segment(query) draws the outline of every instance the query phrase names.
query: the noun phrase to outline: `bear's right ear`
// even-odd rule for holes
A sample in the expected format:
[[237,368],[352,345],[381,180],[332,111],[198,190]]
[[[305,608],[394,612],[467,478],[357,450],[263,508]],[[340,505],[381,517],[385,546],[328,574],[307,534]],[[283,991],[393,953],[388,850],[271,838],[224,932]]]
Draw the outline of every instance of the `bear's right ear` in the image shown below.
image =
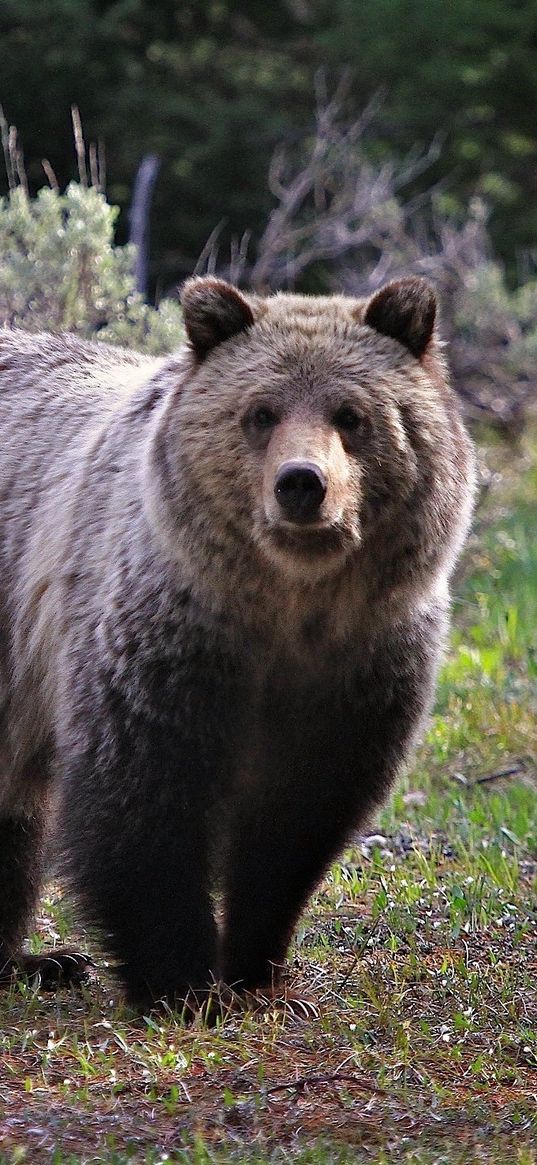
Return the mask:
[[251,307],[245,298],[235,287],[223,280],[212,277],[195,277],[186,281],[181,292],[181,301],[187,335],[194,352],[200,361],[218,344],[248,328],[254,323],[254,317]]

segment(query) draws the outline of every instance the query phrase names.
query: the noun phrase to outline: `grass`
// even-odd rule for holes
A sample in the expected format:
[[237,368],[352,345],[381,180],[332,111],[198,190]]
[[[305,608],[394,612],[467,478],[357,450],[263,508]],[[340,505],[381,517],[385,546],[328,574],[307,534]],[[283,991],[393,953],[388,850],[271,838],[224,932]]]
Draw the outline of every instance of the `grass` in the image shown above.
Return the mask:
[[[37,989],[19,984],[0,999],[0,1165],[48,1162],[61,1165],[185,1162],[208,1165],[236,1160],[261,1165],[345,1165],[350,1164],[461,1165],[465,1162],[537,1165],[537,820],[535,790],[537,743],[537,442],[528,440],[522,450],[488,446],[490,481],[456,589],[452,647],[442,675],[434,721],[412,768],[367,836],[358,838],[325,880],[301,925],[291,957],[293,984],[318,1003],[320,1017],[304,1021],[267,1010],[261,1017],[231,1017],[212,1031],[197,1023],[187,1029],[172,1015],[137,1019],[123,1008],[115,985],[103,973],[81,993],[44,997]],[[69,937],[74,929],[57,886],[43,900],[32,948]]]

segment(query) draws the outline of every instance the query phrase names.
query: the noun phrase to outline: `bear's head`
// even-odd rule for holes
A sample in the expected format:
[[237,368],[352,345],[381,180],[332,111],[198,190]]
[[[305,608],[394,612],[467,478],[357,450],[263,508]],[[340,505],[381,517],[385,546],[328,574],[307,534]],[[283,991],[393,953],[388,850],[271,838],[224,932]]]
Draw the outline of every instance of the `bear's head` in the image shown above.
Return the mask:
[[471,453],[446,376],[435,331],[436,301],[432,287],[422,278],[409,278],[390,283],[367,300],[282,294],[264,298],[244,294],[219,278],[193,278],[184,285],[182,300],[190,353],[167,412],[166,461],[178,516],[176,528],[188,526],[191,547],[198,538],[224,559],[252,554],[288,577],[314,583],[356,559],[389,585],[401,575],[453,558],[469,509]]

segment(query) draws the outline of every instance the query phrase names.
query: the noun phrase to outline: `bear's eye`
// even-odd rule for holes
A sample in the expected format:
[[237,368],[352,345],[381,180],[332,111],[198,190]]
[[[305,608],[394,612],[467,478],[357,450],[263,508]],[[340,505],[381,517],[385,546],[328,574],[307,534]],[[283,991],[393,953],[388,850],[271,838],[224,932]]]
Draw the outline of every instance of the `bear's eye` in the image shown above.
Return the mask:
[[256,428],[260,430],[267,430],[278,424],[278,419],[275,413],[268,406],[260,406],[254,410],[250,417],[251,423]]
[[363,427],[364,423],[364,419],[355,409],[350,406],[342,406],[335,414],[333,418],[333,422],[336,427],[341,430],[348,433],[355,433]]

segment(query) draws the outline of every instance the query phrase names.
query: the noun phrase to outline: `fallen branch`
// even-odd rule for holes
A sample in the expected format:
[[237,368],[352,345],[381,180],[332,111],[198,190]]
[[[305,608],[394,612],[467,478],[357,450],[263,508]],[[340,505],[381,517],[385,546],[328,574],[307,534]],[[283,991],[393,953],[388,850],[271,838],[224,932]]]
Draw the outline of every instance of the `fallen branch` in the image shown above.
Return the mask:
[[300,1092],[312,1086],[342,1083],[354,1084],[356,1086],[375,1094],[383,1096],[389,1095],[386,1089],[382,1088],[354,1075],[335,1072],[331,1074],[313,1074],[300,1077],[293,1081],[272,1085],[265,1090],[266,1095],[287,1091],[296,1091]]

